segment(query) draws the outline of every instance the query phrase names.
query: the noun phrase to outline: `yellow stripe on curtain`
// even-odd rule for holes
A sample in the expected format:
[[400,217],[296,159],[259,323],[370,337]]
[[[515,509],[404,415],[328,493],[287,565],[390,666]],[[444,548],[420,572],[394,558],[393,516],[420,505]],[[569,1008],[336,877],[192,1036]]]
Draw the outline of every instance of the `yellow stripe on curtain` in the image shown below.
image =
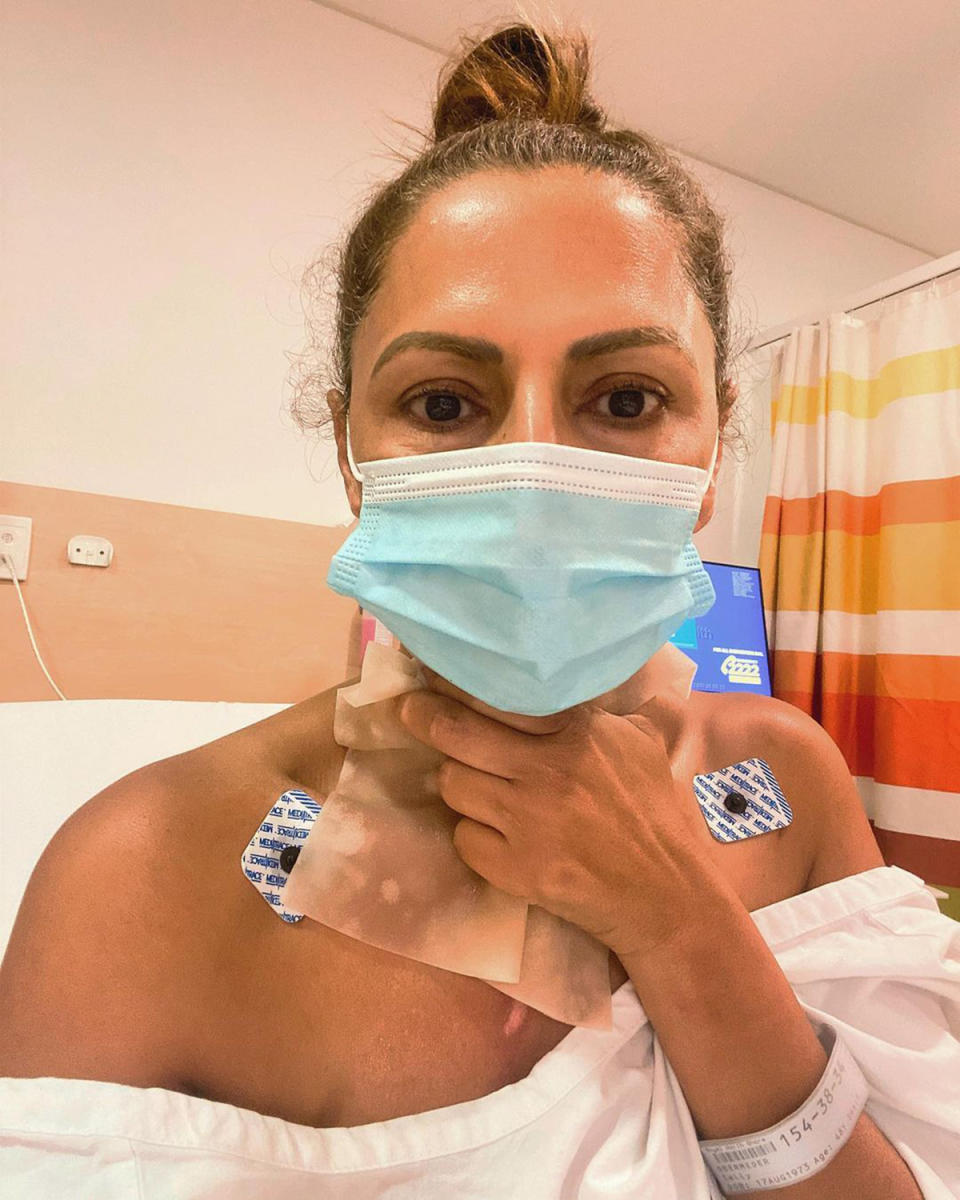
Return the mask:
[[896,357],[884,364],[874,378],[859,378],[840,370],[830,371],[824,381],[819,380],[814,384],[782,382],[772,401],[771,428],[775,433],[777,421],[781,419],[797,423],[813,424],[827,412],[843,412],[855,417],[871,420],[887,405],[908,396],[941,392],[960,387],[960,371],[954,346]]
[[[775,535],[780,566],[777,595],[779,607],[796,610],[812,608],[811,599],[821,602],[824,609],[872,614],[882,610],[948,610],[960,612],[960,565],[954,570],[944,569],[950,562],[940,557],[952,547],[955,554],[960,548],[960,521],[884,526],[875,536],[834,531]],[[811,596],[811,579],[819,577],[822,590],[815,596]],[[821,571],[820,563],[831,563],[830,571]]]
[[[760,559],[776,696],[803,708],[822,724],[845,754],[885,861],[916,873],[934,888],[960,889],[960,277],[910,293],[893,308],[868,321],[843,313],[794,331],[772,355],[772,466],[762,534]],[[960,918],[959,891],[942,907]]]

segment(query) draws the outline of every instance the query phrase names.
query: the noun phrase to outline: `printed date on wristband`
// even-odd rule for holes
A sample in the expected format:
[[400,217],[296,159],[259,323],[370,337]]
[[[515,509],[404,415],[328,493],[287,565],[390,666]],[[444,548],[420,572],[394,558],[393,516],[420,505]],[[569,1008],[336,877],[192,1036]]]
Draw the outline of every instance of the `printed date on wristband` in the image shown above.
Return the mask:
[[737,1139],[716,1139],[699,1143],[705,1161],[726,1193],[757,1191],[791,1184],[822,1170],[848,1139],[863,1109],[868,1093],[866,1081],[846,1047],[831,1026],[823,1023],[817,1034],[829,1056],[828,1064],[815,1092],[798,1110],[774,1127]]

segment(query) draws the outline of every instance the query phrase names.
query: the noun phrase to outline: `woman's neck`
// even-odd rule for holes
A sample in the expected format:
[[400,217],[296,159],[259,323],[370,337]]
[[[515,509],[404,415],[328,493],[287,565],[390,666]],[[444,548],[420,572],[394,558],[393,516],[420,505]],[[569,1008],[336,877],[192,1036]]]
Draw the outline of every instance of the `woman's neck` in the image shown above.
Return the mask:
[[[685,710],[689,693],[689,670],[664,647],[633,675],[617,687],[588,702],[613,714],[622,716],[638,714],[642,711],[662,734],[668,757],[672,759],[679,743],[685,720]],[[478,712],[524,732],[548,734],[561,730],[569,719],[570,709],[544,716],[531,716],[498,710],[467,693],[421,663],[420,667],[431,690],[452,697]]]

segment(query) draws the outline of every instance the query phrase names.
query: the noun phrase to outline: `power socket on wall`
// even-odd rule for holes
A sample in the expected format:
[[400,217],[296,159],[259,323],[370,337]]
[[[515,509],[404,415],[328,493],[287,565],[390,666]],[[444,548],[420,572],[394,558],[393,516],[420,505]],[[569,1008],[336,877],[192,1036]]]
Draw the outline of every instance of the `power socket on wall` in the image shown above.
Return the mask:
[[[9,556],[13,561],[17,579],[21,581],[26,580],[27,576],[32,532],[32,518],[21,516],[0,514],[0,551]],[[0,580],[11,580],[11,573],[6,564],[0,559]]]

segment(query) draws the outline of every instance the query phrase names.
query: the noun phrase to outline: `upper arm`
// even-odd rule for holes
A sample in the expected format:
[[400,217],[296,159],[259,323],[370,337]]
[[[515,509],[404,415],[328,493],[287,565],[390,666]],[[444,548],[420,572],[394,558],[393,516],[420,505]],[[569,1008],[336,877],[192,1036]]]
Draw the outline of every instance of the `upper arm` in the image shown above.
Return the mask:
[[147,1086],[166,1086],[179,1053],[179,972],[170,968],[177,952],[178,914],[171,910],[163,884],[162,834],[166,809],[165,785],[158,774],[148,767],[112,785],[72,815],[48,844],[29,880],[0,970],[0,1076],[89,1078]]
[[779,700],[767,700],[764,706],[765,734],[771,745],[768,760],[788,799],[794,797],[802,807],[802,817],[809,831],[810,867],[803,891],[884,864],[856,786],[842,753],[828,733],[811,717],[795,706]]

